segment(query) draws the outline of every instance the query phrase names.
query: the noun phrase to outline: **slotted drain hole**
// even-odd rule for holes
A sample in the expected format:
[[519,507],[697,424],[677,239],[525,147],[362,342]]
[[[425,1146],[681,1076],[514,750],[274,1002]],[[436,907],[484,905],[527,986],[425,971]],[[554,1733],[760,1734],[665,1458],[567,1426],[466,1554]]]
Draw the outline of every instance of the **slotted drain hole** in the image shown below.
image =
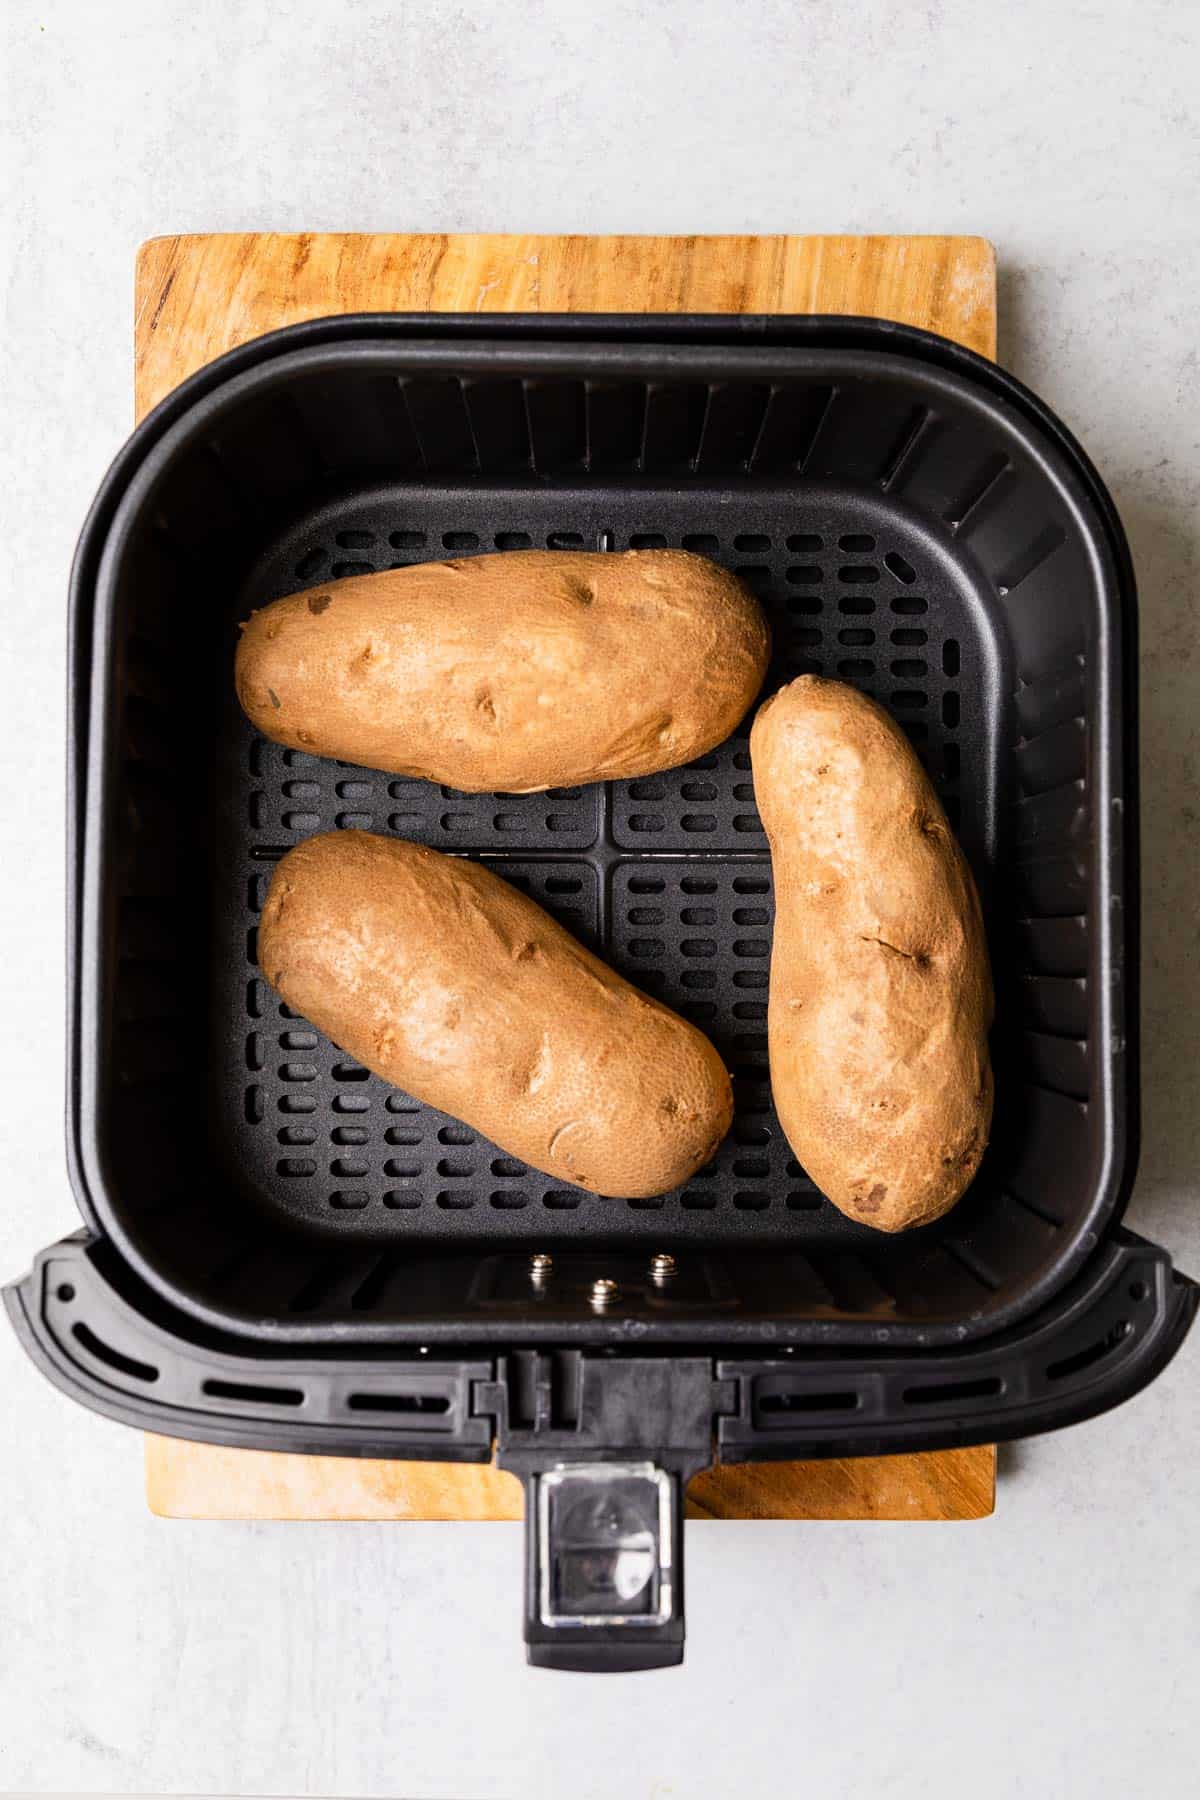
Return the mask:
[[962,1381],[918,1385],[904,1390],[902,1398],[906,1405],[929,1405],[996,1397],[1004,1392],[1004,1381],[999,1377],[981,1377]]
[[1122,1319],[1116,1322],[1103,1338],[1072,1355],[1046,1366],[1046,1378],[1051,1381],[1061,1380],[1085,1370],[1109,1354],[1132,1333],[1133,1327],[1130,1321]]
[[80,1344],[96,1358],[115,1370],[147,1383],[157,1382],[160,1372],[154,1367],[118,1350],[100,1338],[85,1324],[81,1322],[72,1326],[72,1334]]
[[261,1404],[289,1406],[301,1406],[305,1400],[303,1390],[287,1387],[235,1382],[216,1378],[208,1378],[202,1384],[202,1392],[209,1397]]
[[760,1397],[756,1409],[763,1415],[856,1410],[861,1404],[861,1398],[856,1390],[835,1390],[837,1391],[814,1392],[769,1393]]
[[450,1411],[451,1403],[447,1396],[428,1394],[355,1392],[347,1396],[347,1408],[352,1411],[406,1414],[445,1415]]

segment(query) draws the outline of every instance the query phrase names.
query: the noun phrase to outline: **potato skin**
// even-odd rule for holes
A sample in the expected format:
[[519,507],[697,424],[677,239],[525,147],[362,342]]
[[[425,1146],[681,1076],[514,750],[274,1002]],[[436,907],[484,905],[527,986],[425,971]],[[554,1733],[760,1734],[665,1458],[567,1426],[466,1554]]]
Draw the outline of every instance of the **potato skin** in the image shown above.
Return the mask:
[[770,1069],[776,1107],[789,1143],[815,1183],[842,1212],[889,1233],[929,1222],[952,1208],[972,1180],[987,1142],[994,1093],[986,1039],[992,1016],[992,987],[980,907],[973,879],[936,795],[901,730],[876,703],[842,683],[805,675],[781,690],[759,710],[750,737],[755,793],[772,853],[776,908],[768,1009]]
[[286,1002],[353,1057],[396,1086],[464,1121],[516,1157],[554,1178],[617,1198],[655,1196],[684,1182],[714,1154],[733,1117],[730,1079],[714,1047],[694,1027],[623,980],[531,901],[480,865],[399,840],[344,830],[307,839],[288,852],[275,872],[259,928],[259,966]]
[[727,738],[752,704],[765,674],[771,637],[761,608],[739,579],[703,558],[677,549],[610,554],[534,551],[488,555],[342,579],[272,603],[247,621],[236,655],[236,689],[241,705],[260,733],[294,748],[468,791],[522,792],[644,775],[685,764]]

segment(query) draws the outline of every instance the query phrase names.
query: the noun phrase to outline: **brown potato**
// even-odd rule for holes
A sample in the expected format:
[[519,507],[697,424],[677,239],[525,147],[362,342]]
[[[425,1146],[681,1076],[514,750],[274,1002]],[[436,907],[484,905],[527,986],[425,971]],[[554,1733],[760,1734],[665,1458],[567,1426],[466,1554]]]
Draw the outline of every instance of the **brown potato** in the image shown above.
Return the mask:
[[769,630],[756,600],[736,577],[701,557],[677,550],[608,554],[538,551],[483,556],[337,580],[273,603],[245,623],[236,659],[236,690],[243,709],[262,734],[294,748],[467,791],[522,792],[644,775],[685,764],[726,739],[747,712],[762,682],[769,653]]
[[731,1080],[714,1048],[694,1027],[620,978],[537,906],[483,866],[406,842],[345,830],[310,838],[290,850],[276,870],[259,928],[259,966],[284,1000],[353,1057],[390,1083],[467,1123],[522,1161],[560,1180],[615,1197],[649,1197],[682,1184],[712,1156],[732,1121]]
[[846,1215],[887,1232],[927,1223],[953,1207],[975,1174],[987,1141],[994,1093],[986,1043],[993,1001],[987,951],[976,887],[934,791],[901,730],[876,703],[844,684],[805,675],[778,692],[758,712],[750,738],[755,794],[772,853],[776,909],[768,1007],[770,1069],[776,1107],[789,1143],[815,1183]]

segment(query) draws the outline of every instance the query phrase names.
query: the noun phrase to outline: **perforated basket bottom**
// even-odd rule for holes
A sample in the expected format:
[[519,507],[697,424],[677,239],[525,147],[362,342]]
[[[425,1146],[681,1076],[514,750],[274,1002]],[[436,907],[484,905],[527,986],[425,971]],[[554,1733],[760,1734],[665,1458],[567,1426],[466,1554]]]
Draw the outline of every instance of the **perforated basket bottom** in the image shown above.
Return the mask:
[[[285,750],[255,735],[223,683],[212,822],[217,910],[211,942],[211,1127],[229,1177],[254,1201],[317,1233],[356,1237],[655,1239],[688,1234],[718,1241],[863,1237],[819,1196],[790,1153],[771,1102],[765,1029],[772,905],[770,864],[754,801],[748,750],[749,719],[722,747],[685,768],[639,781],[529,795],[467,795]],[[637,984],[697,1023],[713,1039],[734,1075],[736,1122],[714,1161],[683,1190],[639,1202],[598,1198],[524,1167],[459,1122],[394,1091],[353,1063],[280,1003],[256,971],[255,929],[274,863],[287,847],[315,832],[354,826],[484,858]],[[1000,731],[987,709],[997,692],[1000,654],[970,571],[880,494],[811,487],[775,490],[388,489],[329,505],[301,522],[260,561],[228,627],[254,607],[319,581],[437,558],[528,547],[687,547],[741,573],[769,612],[776,649],[763,696],[804,671],[845,678],[884,703],[905,728],[934,779],[985,889],[994,846]]]

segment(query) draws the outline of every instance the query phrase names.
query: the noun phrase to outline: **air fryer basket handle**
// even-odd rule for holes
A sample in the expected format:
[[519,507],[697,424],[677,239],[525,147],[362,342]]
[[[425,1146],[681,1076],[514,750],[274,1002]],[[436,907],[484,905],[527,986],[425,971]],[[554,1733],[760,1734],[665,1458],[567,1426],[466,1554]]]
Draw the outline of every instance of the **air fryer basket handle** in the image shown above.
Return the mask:
[[555,1464],[526,1477],[526,1588],[525,1635],[529,1662],[534,1666],[581,1672],[627,1672],[670,1666],[683,1661],[682,1524],[683,1482],[678,1474],[646,1461]]
[[[139,1429],[261,1450],[487,1463],[493,1456],[526,1483],[528,1545],[525,1612],[529,1659],[536,1665],[588,1671],[625,1671],[678,1664],[683,1649],[683,1496],[690,1476],[710,1463],[923,1450],[1023,1437],[1093,1417],[1142,1390],[1175,1354],[1200,1308],[1200,1286],[1175,1271],[1166,1252],[1117,1227],[1073,1283],[1031,1319],[982,1342],[882,1359],[868,1350],[840,1358],[659,1355],[517,1351],[504,1358],[277,1355],[267,1360],[255,1339],[213,1344],[155,1306],[106,1243],[83,1232],[41,1251],[29,1273],[1,1291],[5,1307],[24,1349],[56,1387],[97,1412]],[[827,1393],[835,1369],[839,1392],[853,1387],[862,1401],[837,1424],[811,1397]],[[380,1390],[407,1403],[379,1411],[353,1407],[355,1397]]]
[[624,1672],[675,1665],[683,1659],[683,1496],[688,1479],[714,1460],[714,1419],[735,1404],[736,1383],[720,1380],[709,1357],[613,1356],[567,1351],[548,1355],[520,1351],[498,1363],[496,1380],[475,1389],[475,1409],[494,1418],[497,1461],[524,1481],[526,1497],[525,1631],[528,1659],[535,1666],[587,1672]]

